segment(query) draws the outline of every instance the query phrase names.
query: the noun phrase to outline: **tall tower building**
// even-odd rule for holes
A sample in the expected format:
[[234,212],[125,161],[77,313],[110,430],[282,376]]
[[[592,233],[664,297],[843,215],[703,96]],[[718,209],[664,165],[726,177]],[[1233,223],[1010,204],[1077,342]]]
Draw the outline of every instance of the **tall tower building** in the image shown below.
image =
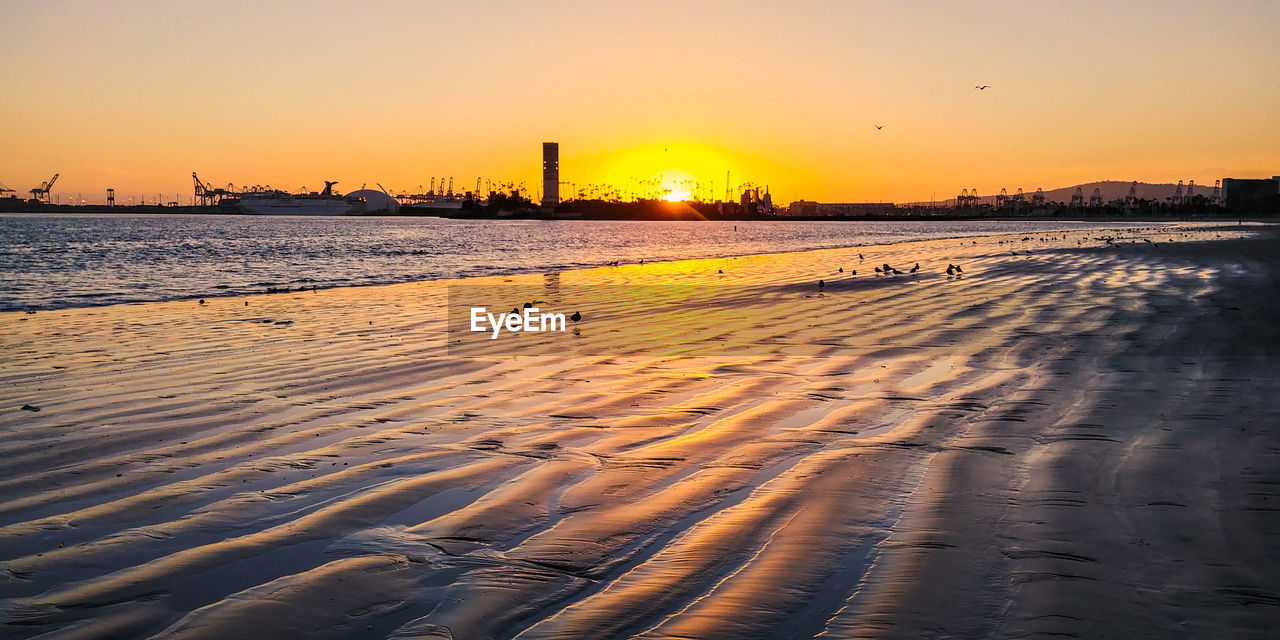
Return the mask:
[[559,145],[555,142],[543,142],[543,188],[542,207],[553,207],[559,203],[558,187],[559,183],[558,163]]

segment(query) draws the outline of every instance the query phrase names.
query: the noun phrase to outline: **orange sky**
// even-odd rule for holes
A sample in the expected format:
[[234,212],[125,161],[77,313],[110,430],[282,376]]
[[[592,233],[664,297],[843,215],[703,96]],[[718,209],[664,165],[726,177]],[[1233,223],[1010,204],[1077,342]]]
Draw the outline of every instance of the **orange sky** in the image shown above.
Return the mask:
[[291,190],[339,179],[342,191],[380,183],[393,190],[410,190],[436,176],[453,176],[456,188],[473,187],[477,176],[538,186],[541,141],[561,142],[562,180],[581,183],[691,177],[722,195],[726,169],[737,182],[767,183],[777,200],[874,201],[943,200],[974,186],[982,193],[1056,187],[1102,179],[1166,182],[1280,175],[1280,37],[1280,4],[1272,0],[1216,2],[912,2],[794,1],[785,3],[496,1],[478,2],[226,2],[208,10],[186,2],[9,0],[1,4],[0,182],[23,193],[58,171],[55,195],[100,203],[108,186],[119,197],[191,198],[191,170],[215,184],[266,184]]

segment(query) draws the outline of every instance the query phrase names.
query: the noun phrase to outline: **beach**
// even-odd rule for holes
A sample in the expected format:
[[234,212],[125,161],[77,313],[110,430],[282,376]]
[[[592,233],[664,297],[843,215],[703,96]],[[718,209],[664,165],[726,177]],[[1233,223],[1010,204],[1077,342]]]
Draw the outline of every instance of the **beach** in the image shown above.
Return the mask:
[[[1199,225],[1039,232],[504,276],[0,314],[0,620],[8,637],[538,638],[1269,637],[1280,609],[1280,334],[1276,322],[1280,239],[1271,225]],[[603,329],[618,301],[584,301],[572,334],[540,336],[533,351],[513,352],[499,341],[459,350],[449,322],[450,292],[478,286],[666,291],[625,306],[625,319],[657,318],[643,330]],[[691,348],[684,318],[716,318],[719,334]],[[883,262],[904,273],[877,276]]]

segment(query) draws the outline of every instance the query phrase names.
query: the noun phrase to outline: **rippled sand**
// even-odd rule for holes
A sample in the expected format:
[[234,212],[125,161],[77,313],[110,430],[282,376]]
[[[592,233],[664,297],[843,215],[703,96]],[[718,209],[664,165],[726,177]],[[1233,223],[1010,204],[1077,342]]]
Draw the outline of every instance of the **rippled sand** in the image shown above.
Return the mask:
[[[802,356],[762,343],[689,357],[651,354],[592,329],[588,308],[577,338],[594,343],[593,355],[457,357],[445,349],[445,282],[0,315],[0,620],[6,637],[787,638],[942,637],[1266,637],[1280,614],[1280,347],[1276,235],[1258,227],[1155,227],[1103,244],[1095,231],[957,240],[564,272],[560,284],[720,285],[749,291],[729,309],[777,342],[825,345]],[[915,276],[876,277],[872,264],[922,265]],[[723,301],[688,302],[690,313],[724,313]],[[948,262],[964,266],[959,279],[942,274]],[[491,281],[538,284],[541,275]]]

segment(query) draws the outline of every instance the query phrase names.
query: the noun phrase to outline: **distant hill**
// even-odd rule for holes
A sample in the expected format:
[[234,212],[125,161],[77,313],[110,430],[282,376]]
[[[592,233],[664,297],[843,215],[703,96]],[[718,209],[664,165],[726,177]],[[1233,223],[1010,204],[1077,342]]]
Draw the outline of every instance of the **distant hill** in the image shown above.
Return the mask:
[[[1086,203],[1095,189],[1099,189],[1105,203],[1127,197],[1132,181],[1099,181],[1047,190],[1044,191],[1046,202],[1068,202],[1079,186]],[[1177,184],[1147,183],[1138,182],[1136,196],[1141,199],[1163,202],[1174,195],[1177,189]],[[1212,194],[1213,184],[1204,185],[1197,183],[1193,194],[1208,196]],[[980,193],[980,201],[984,204],[994,204],[996,193]],[[1037,188],[1023,186],[1024,194],[1029,201]],[[1016,193],[1017,187],[1007,188],[1010,196]],[[900,205],[929,204],[924,203],[899,203]],[[1184,185],[1184,195],[1186,195],[1186,185]],[[957,194],[951,194],[952,199]]]
[[[1078,185],[1087,201],[1095,188],[1099,189],[1104,201],[1118,200],[1126,197],[1131,186],[1132,182],[1113,181],[1101,181]],[[1136,189],[1137,198],[1162,202],[1174,195],[1177,189],[1177,184],[1156,184],[1139,182]],[[1069,202],[1077,187],[1073,186],[1045,191],[1046,201]],[[1212,184],[1204,185],[1196,184],[1194,194],[1210,196],[1213,188]],[[1184,195],[1186,195],[1186,185],[1184,185]]]

